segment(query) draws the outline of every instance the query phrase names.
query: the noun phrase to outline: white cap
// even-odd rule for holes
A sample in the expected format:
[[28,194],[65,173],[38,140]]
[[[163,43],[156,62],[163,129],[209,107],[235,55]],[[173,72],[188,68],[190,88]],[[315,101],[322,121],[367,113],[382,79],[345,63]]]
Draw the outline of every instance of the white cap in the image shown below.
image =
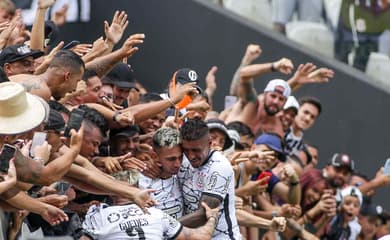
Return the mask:
[[290,95],[287,99],[286,103],[284,105],[283,109],[285,110],[290,108],[294,108],[298,111],[300,106],[297,100],[294,96]]
[[360,206],[362,206],[363,201],[363,197],[361,192],[357,187],[353,186],[349,186],[341,190],[341,195],[343,199],[347,196],[354,196],[358,198],[360,203]]
[[289,85],[285,80],[279,79],[274,79],[270,81],[269,81],[267,85],[264,90],[264,93],[269,92],[276,92],[274,91],[280,92],[287,98],[289,97],[291,93],[291,89]]

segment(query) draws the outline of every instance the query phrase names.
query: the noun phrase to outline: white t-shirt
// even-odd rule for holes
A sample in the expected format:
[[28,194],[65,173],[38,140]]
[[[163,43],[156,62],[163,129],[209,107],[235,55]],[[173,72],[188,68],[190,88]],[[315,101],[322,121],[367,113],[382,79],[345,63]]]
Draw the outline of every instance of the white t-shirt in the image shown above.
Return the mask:
[[231,239],[238,240],[242,238],[239,230],[235,213],[234,198],[234,173],[229,161],[219,152],[211,152],[208,158],[203,165],[198,168],[193,168],[186,157],[184,155],[182,165],[178,174],[179,180],[182,186],[184,205],[184,210],[186,214],[192,213],[198,209],[201,196],[204,194],[210,195],[221,199],[220,213],[217,225],[213,235],[212,239],[217,240],[221,239],[222,240]]
[[163,211],[175,219],[179,219],[183,214],[183,201],[182,194],[178,179],[176,175],[173,176],[167,179],[162,179],[158,178],[156,179],[152,179],[144,175],[140,174],[139,183],[138,181],[139,188],[144,189],[155,189],[156,191],[150,194],[151,198],[157,201],[155,207]]
[[102,204],[99,206],[91,206],[86,215],[85,220],[83,223],[83,229],[95,239],[114,240],[114,239],[119,240],[131,239],[144,240],[169,239],[174,239],[179,234],[182,229],[182,225],[175,219],[158,209],[153,207],[148,209],[151,214],[146,214],[135,204],[119,206],[109,206],[106,204]]

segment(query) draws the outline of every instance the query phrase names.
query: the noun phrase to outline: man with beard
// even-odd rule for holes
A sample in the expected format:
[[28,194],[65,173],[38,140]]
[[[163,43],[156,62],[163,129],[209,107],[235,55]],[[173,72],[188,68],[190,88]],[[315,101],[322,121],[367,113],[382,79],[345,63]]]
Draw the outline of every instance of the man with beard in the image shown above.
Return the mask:
[[323,175],[330,185],[335,188],[343,188],[345,184],[347,184],[350,177],[355,167],[354,161],[346,154],[342,153],[335,153],[329,162],[328,165],[323,168]]
[[[245,104],[240,101],[234,105],[225,122],[240,121],[251,127],[252,132],[256,135],[261,131],[266,132],[272,132],[277,133],[280,137],[284,137],[283,127],[279,117],[277,114],[282,110],[287,98],[290,97],[291,89],[288,83],[281,79],[276,79],[269,81],[264,90],[264,94],[257,96],[253,90],[247,97],[247,103]],[[255,117],[252,116],[255,111],[256,113]]]

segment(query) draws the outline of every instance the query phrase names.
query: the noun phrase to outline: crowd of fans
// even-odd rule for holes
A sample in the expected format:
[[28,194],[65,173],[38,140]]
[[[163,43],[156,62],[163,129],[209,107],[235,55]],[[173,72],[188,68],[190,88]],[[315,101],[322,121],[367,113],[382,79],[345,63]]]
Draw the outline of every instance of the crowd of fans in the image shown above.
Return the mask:
[[[293,92],[306,84],[327,83],[333,76],[333,70],[324,67],[319,68],[311,63],[300,64],[295,71],[291,59],[283,58],[270,63],[252,64],[262,53],[259,45],[249,44],[240,64],[231,82],[230,93],[237,98],[232,106],[219,113],[212,110],[213,95],[217,89],[216,67],[212,67],[205,78],[206,89],[199,88],[202,79],[195,70],[188,68],[177,69],[167,84],[167,89],[157,93],[147,91],[140,80],[136,80],[127,60],[137,52],[145,37],[142,33],[126,36],[123,45],[113,50],[122,38],[128,23],[125,11],[116,11],[111,23],[105,22],[105,36],[90,44],[73,43],[65,46],[63,42],[53,45],[52,36],[65,21],[45,22],[45,16],[55,0],[39,0],[31,32],[26,31],[20,13],[9,0],[1,0],[0,43],[0,148],[0,211],[1,239],[53,239],[64,236],[70,239],[219,239],[369,239],[390,238],[390,215],[386,210],[371,201],[376,189],[390,184],[390,177],[381,168],[372,180],[358,172],[354,162],[346,153],[335,153],[322,169],[317,168],[319,151],[315,144],[304,141],[304,132],[313,126],[322,111],[321,101],[311,95],[298,100],[293,97]],[[271,72],[294,73],[289,80],[273,79],[258,94],[253,85],[254,78]]]
[[334,52],[325,52],[329,56],[333,56],[339,60],[349,64],[364,72],[371,52],[379,53],[390,56],[390,1],[386,0],[281,0],[210,0],[259,24],[273,29],[278,32],[286,34],[287,27],[291,22],[310,23],[315,23],[320,29],[325,28],[335,41],[332,43]]

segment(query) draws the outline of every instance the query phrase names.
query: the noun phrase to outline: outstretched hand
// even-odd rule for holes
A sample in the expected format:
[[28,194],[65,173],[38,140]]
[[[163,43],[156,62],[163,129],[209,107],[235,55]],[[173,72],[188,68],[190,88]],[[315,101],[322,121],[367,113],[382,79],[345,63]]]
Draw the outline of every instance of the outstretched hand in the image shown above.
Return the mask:
[[116,11],[113,18],[111,25],[106,21],[104,21],[104,29],[106,37],[106,40],[114,44],[114,45],[118,43],[122,37],[124,32],[128,25],[127,15],[125,11],[120,11],[122,12]]

